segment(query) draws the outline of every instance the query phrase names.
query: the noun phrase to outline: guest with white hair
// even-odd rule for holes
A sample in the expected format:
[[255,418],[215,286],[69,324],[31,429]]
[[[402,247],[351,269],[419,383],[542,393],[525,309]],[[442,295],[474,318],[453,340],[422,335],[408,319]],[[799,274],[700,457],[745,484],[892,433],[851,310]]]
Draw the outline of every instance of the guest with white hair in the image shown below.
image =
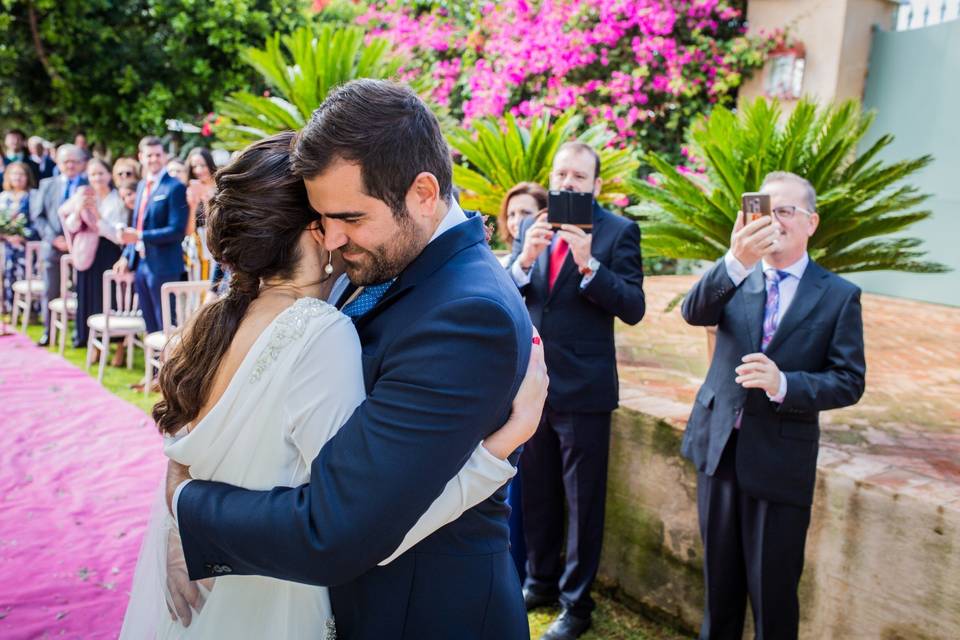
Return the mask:
[[60,292],[60,258],[69,251],[59,215],[59,209],[82,186],[88,184],[85,175],[86,157],[81,149],[70,143],[60,146],[57,152],[57,165],[61,175],[42,180],[39,185],[37,196],[31,200],[31,221],[42,242],[40,258],[45,290],[42,300],[41,307],[44,329],[38,344],[43,347],[49,345],[50,316],[48,306],[49,300],[58,297]]

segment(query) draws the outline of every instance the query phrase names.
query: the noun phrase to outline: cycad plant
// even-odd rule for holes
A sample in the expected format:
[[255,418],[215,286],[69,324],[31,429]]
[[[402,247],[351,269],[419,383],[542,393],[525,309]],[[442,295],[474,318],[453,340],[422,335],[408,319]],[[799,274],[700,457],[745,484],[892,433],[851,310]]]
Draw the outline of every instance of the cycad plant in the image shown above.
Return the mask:
[[447,137],[454,150],[459,153],[461,162],[454,165],[454,183],[462,189],[461,202],[464,206],[488,214],[496,214],[507,191],[519,182],[529,181],[548,186],[552,160],[562,143],[575,139],[585,142],[597,150],[600,156],[603,187],[599,200],[605,204],[625,198],[624,179],[638,170],[639,162],[632,150],[615,148],[607,145],[615,135],[602,124],[589,127],[577,138],[582,119],[569,110],[553,119],[547,112],[533,119],[528,127],[524,126],[509,112],[502,120],[490,117],[474,119],[468,128],[457,128],[449,131]]
[[[287,130],[298,130],[306,124],[311,114],[335,87],[357,78],[396,79],[405,60],[393,53],[390,43],[384,38],[376,37],[365,42],[363,29],[355,27],[336,27],[330,23],[316,27],[302,27],[285,36],[276,33],[267,40],[263,48],[250,48],[243,52],[243,59],[257,71],[270,89],[263,96],[239,90],[216,104],[216,109],[223,119],[214,129],[222,147],[231,150],[240,149],[263,137]],[[424,96],[429,88],[428,75],[410,83],[414,90]]]
[[692,126],[690,136],[692,152],[706,165],[705,175],[682,173],[656,153],[647,154],[644,159],[657,172],[651,182],[632,178],[629,185],[640,203],[627,211],[644,221],[644,250],[653,254],[676,259],[715,260],[726,252],[742,193],[758,190],[765,175],[773,171],[789,171],[808,178],[818,193],[819,228],[810,241],[810,256],[823,266],[836,272],[891,270],[915,272],[945,272],[946,266],[924,260],[919,238],[886,237],[928,217],[932,212],[918,208],[929,197],[904,181],[933,160],[928,156],[889,163],[875,157],[894,140],[891,135],[882,136],[868,148],[858,152],[858,146],[874,119],[873,113],[863,113],[857,101],[819,108],[812,101],[802,100],[784,125],[780,125],[780,103],[758,99],[737,114],[719,106]]

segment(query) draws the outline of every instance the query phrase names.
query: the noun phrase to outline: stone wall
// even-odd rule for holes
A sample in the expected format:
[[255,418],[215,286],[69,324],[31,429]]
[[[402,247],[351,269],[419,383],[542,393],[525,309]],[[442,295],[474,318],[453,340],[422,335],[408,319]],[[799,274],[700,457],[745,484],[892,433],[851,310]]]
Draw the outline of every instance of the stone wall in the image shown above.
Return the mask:
[[[801,637],[811,639],[873,638],[882,640],[960,638],[960,511],[936,502],[891,491],[821,466],[807,547],[806,564],[801,590]],[[614,418],[606,529],[600,581],[645,611],[692,632],[699,626],[703,599],[702,560],[695,505],[695,471],[679,454],[681,431],[664,420],[629,409],[619,409]]]
[[[805,639],[960,639],[960,309],[864,294],[863,298],[865,337],[867,348],[867,393],[857,406],[823,414],[817,485],[801,590],[801,637]],[[618,326],[617,339],[622,406],[614,415],[601,582],[617,591],[626,602],[692,632],[699,627],[703,599],[702,562],[695,503],[695,471],[679,454],[683,426],[706,367],[706,336],[702,329],[687,326],[668,303],[691,286],[695,278],[672,276],[645,279],[648,313],[639,327]]]

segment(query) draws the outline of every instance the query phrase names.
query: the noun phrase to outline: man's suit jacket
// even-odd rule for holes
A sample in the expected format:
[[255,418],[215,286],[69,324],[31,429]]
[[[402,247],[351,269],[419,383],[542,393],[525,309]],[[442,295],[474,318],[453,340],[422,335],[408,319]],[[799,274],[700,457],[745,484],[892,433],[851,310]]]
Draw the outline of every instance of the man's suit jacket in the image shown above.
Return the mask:
[[[157,184],[150,195],[150,201],[146,207],[142,236],[145,252],[144,266],[153,274],[164,276],[178,276],[184,271],[182,244],[189,215],[185,185],[163,171]],[[130,268],[134,269],[140,266],[140,257],[134,244],[126,246],[123,253]],[[139,184],[135,203],[133,226],[137,224],[136,216],[140,209],[146,183],[143,179]]]
[[[548,287],[550,247],[542,253],[531,270],[531,282],[521,289],[532,320],[543,338],[546,363],[550,378],[547,402],[554,410],[576,412],[602,412],[614,410],[618,406],[619,392],[614,335],[614,318],[618,317],[627,324],[636,325],[645,314],[645,304],[639,227],[635,222],[613,214],[594,203],[591,253],[602,265],[588,285],[581,289],[581,276],[572,255],[568,253],[552,290]],[[532,217],[524,220],[514,245],[509,265],[513,264],[521,253],[526,232],[535,221]]]
[[[41,250],[41,259],[47,261],[59,261],[60,252],[53,247],[52,242],[56,237],[64,235],[58,210],[65,200],[64,196],[69,181],[62,175],[41,180],[37,193],[31,197],[31,210],[30,215],[32,224],[43,244]],[[87,184],[86,178],[81,175],[78,187]]]
[[692,325],[717,327],[716,348],[707,376],[698,393],[683,437],[682,452],[702,473],[714,474],[741,408],[743,413],[736,455],[736,469],[739,486],[751,496],[776,502],[805,506],[812,504],[819,439],[819,412],[855,404],[865,389],[865,363],[860,298],[858,287],[810,261],[799,283],[797,291],[765,353],[787,377],[787,392],[781,404],[770,401],[763,389],[745,389],[735,382],[735,370],[744,355],[760,351],[766,294],[764,274],[758,267],[737,287],[733,285],[722,257],[685,297],[682,307],[683,318]]
[[435,238],[401,274],[374,309],[358,319],[367,399],[313,460],[310,484],[260,493],[213,482],[192,481],[182,490],[177,503],[179,524],[190,576],[195,580],[225,572],[263,575],[312,584],[333,585],[331,595],[339,636],[351,639],[527,638],[529,634],[518,579],[509,557],[505,487],[383,568],[375,566],[397,548],[407,532],[466,461],[479,442],[505,422],[529,361],[532,332],[529,317],[515,286],[487,246],[481,218],[475,216]]

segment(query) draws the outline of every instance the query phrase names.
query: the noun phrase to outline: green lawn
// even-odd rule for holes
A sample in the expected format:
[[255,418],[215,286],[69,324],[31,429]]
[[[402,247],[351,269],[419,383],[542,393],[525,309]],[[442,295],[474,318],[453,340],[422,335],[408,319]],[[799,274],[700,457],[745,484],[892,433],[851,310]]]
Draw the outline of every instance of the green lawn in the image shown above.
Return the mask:
[[[650,621],[603,594],[596,594],[598,608],[595,614],[591,631],[582,636],[582,640],[672,640],[686,637],[669,628]],[[145,398],[142,392],[133,391],[130,386],[137,383],[142,379],[144,371],[144,355],[142,350],[136,349],[133,369],[118,368],[108,365],[105,370],[104,387],[119,397],[139,407],[149,414],[153,405],[159,398],[159,394],[151,393]],[[542,635],[559,612],[559,609],[542,609],[529,614],[531,638],[536,639]],[[67,361],[81,369],[85,366],[86,349],[75,349],[70,346],[70,337],[68,333],[67,346],[64,356]],[[43,328],[37,324],[28,325],[28,335],[34,341],[38,340]],[[95,378],[97,374],[97,366],[94,362],[88,373]],[[56,352],[57,348],[51,345],[50,352]]]
[[[688,637],[669,627],[657,624],[629,609],[622,604],[602,593],[593,593],[598,606],[593,617],[593,626],[589,632],[581,636],[581,640],[677,640]],[[539,609],[529,614],[529,618],[532,640],[540,637],[559,613],[559,609]]]

